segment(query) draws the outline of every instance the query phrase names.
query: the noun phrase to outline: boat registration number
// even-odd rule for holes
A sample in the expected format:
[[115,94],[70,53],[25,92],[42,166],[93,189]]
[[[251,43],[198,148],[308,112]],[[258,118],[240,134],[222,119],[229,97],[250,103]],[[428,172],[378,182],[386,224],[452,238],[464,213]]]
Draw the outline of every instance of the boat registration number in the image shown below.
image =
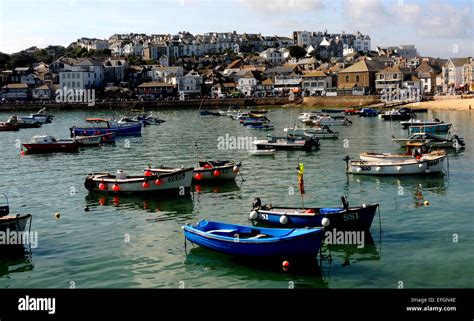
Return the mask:
[[258,215],[260,219],[264,220],[268,220],[268,214],[264,214],[260,213]]
[[185,178],[185,174],[184,172],[182,173],[173,175],[173,176],[168,177],[168,182],[174,182],[182,180]]
[[355,213],[348,213],[343,215],[343,217],[344,221],[348,221],[355,220],[359,219],[359,216],[357,212],[353,212]]
[[371,166],[362,166],[360,167],[362,171],[370,171],[371,170]]

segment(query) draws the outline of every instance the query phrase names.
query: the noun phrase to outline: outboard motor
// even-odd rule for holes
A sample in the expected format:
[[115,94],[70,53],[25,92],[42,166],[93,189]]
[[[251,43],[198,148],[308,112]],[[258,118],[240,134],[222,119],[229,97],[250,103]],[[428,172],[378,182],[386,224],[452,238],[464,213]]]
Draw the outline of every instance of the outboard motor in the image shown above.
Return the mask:
[[347,197],[347,195],[343,195],[345,196],[341,196],[342,205],[345,211],[346,209],[346,212],[349,208],[349,203]]
[[254,199],[252,203],[252,209],[258,209],[260,208],[262,204],[260,198],[258,198],[258,197]]
[[462,138],[457,135],[453,135],[453,146],[455,149],[459,149],[465,147],[465,143],[463,138]]

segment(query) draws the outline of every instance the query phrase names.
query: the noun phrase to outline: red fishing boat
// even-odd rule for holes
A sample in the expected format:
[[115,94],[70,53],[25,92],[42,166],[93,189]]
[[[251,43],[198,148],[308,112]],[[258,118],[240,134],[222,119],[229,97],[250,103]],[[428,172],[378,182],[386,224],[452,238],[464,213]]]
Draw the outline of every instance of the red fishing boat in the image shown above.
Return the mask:
[[38,135],[33,137],[29,143],[22,143],[22,145],[26,150],[27,153],[41,153],[64,152],[76,152],[78,149],[78,143],[71,139],[57,139],[51,136],[47,135]]

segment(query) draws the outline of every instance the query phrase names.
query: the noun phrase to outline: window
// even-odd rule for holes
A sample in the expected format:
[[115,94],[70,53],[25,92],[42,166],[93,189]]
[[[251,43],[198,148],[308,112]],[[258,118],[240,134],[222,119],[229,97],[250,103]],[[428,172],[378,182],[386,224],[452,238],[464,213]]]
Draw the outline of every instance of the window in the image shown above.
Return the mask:
[[385,79],[385,75],[383,74],[378,75],[380,76],[380,80],[384,80]]
[[359,75],[356,75],[356,82],[359,82]]
[[348,82],[349,82],[349,75],[346,75],[345,77],[345,81]]
[[398,79],[398,74],[396,73],[394,74],[393,75],[393,79]]

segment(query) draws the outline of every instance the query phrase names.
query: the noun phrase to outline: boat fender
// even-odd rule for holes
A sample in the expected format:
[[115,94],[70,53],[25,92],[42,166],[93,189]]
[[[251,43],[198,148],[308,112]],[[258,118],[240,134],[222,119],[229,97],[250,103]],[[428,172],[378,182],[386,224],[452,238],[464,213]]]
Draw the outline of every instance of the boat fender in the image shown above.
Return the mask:
[[324,227],[328,227],[330,224],[330,220],[328,218],[324,217],[321,221],[321,223]]
[[288,219],[286,215],[282,215],[279,220],[282,225],[284,225],[288,223]]
[[258,217],[258,211],[254,210],[253,209],[250,213],[250,220],[256,220]]
[[91,177],[87,177],[84,183],[84,185],[87,190],[91,190],[93,189],[95,184],[94,183]]
[[240,168],[238,167],[240,166],[235,165],[233,168],[233,172],[236,173],[238,173]]

